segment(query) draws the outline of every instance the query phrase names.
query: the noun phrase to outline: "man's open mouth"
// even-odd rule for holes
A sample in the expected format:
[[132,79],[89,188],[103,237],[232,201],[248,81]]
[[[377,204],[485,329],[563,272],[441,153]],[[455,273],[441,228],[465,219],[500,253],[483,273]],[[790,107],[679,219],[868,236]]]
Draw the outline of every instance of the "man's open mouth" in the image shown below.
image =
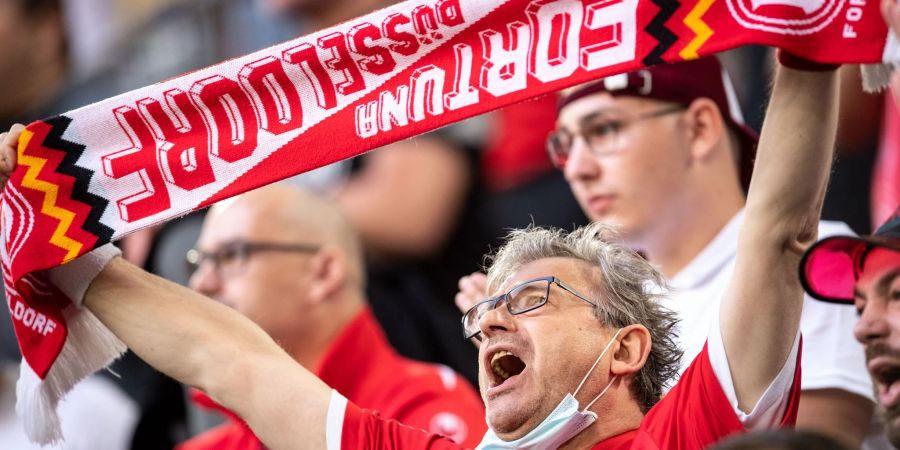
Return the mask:
[[492,377],[492,386],[499,386],[511,378],[522,373],[527,365],[518,357],[509,351],[501,350],[492,355],[490,362]]
[[900,403],[900,373],[900,366],[892,363],[883,362],[871,364],[869,368],[873,378],[877,386],[879,401],[884,407],[889,408]]

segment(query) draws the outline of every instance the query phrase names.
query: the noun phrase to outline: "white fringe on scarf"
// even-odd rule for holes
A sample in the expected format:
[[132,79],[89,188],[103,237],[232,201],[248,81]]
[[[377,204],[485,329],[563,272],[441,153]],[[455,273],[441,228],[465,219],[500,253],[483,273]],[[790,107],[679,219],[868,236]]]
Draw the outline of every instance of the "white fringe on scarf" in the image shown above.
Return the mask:
[[16,412],[23,420],[27,436],[34,442],[45,445],[62,442],[63,438],[57,407],[60,400],[80,381],[96,371],[106,367],[125,352],[128,347],[120,340],[87,309],[70,305],[62,311],[68,330],[68,335],[58,358],[43,381],[37,375],[24,360],[20,366],[20,374],[16,389],[17,393]]
[[896,68],[900,67],[900,43],[894,32],[889,32],[885,46],[881,64],[867,64],[861,65],[861,72],[864,90],[867,92],[878,92],[884,90],[890,83],[891,74]]

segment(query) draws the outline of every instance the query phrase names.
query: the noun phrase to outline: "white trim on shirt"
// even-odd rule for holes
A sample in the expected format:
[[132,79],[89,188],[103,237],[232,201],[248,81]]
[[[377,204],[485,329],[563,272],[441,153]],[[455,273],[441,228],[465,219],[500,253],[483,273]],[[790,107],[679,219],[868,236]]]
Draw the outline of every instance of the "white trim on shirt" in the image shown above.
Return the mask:
[[730,368],[721,333],[717,313],[715,322],[709,334],[707,345],[708,354],[711,365],[716,377],[735,413],[747,430],[769,429],[780,423],[786,410],[797,364],[797,355],[799,348],[800,336],[799,332],[795,336],[790,354],[778,374],[771,382],[763,394],[748,414],[739,408]]
[[326,444],[327,450],[341,450],[341,442],[343,427],[348,399],[335,390],[332,390],[332,394],[330,398],[327,414],[326,423]]
[[[746,213],[742,210],[735,215],[691,262],[668,281],[669,292],[660,300],[661,304],[675,312],[679,319],[677,343],[685,352],[680,372],[685,370],[710,337],[708,325],[719,313],[722,297],[734,273],[738,235]],[[801,387],[803,392],[825,389],[835,389],[855,394],[874,401],[872,382],[866,369],[863,346],[852,338],[852,330],[857,320],[856,313],[852,306],[823,303],[805,295],[800,322],[800,330],[803,336]],[[837,235],[854,235],[853,231],[843,222],[820,221],[818,229],[820,238]]]

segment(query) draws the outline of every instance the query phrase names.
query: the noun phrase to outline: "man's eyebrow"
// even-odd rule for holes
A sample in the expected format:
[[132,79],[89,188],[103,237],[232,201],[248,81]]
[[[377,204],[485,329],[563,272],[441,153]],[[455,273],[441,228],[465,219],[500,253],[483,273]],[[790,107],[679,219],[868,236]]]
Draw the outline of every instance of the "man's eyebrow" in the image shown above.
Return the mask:
[[538,290],[542,291],[545,290],[545,285],[536,285],[532,283],[528,284],[528,285],[521,287],[519,292],[522,292],[534,290]]
[[879,280],[876,286],[876,290],[881,294],[886,294],[890,285],[900,274],[900,267],[896,267],[890,272]]
[[611,108],[604,108],[592,112],[586,115],[581,117],[578,121],[579,125],[583,125],[588,122],[600,117],[619,112],[617,109]]
[[[880,278],[875,286],[875,291],[879,294],[886,295],[889,286],[900,274],[900,266]],[[855,286],[853,292],[855,298],[866,300],[866,295]]]

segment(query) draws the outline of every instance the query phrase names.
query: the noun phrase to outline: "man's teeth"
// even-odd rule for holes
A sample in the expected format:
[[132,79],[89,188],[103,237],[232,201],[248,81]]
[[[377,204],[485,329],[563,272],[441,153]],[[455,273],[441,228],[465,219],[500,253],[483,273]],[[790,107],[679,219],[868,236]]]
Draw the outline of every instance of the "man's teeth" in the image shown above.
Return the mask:
[[499,377],[504,381],[510,377],[510,374],[501,367],[499,362],[501,358],[508,355],[515,356],[511,353],[507,351],[501,350],[493,355],[491,361],[491,366],[495,374]]

